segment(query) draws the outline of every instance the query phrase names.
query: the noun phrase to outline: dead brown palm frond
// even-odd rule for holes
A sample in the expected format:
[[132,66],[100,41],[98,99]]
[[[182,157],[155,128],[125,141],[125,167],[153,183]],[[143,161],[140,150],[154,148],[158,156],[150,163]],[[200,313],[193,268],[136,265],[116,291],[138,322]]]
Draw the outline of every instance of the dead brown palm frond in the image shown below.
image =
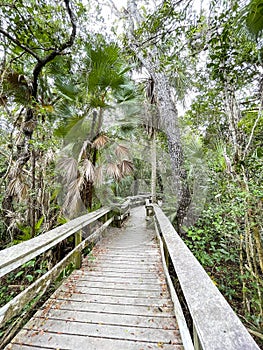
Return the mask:
[[126,146],[119,144],[118,144],[116,148],[115,152],[118,158],[127,157],[129,154],[129,150]]
[[105,145],[109,140],[109,138],[105,135],[101,134],[103,135],[100,135],[93,141],[92,146],[97,149],[100,149],[104,147]]
[[58,168],[60,172],[63,177],[64,181],[69,184],[76,180],[78,175],[78,165],[77,160],[71,157],[63,157],[59,159],[58,164]]
[[128,160],[123,160],[119,165],[120,173],[121,171],[122,176],[130,175],[134,170],[134,167],[132,162]]
[[85,140],[87,141],[84,141],[79,154],[78,158],[78,162],[82,161],[80,160],[84,158],[85,159],[87,155],[87,148],[88,144],[92,144],[91,143],[89,140]]
[[81,192],[83,188],[84,181],[83,177],[79,177],[71,182],[67,190],[66,197],[62,207],[64,212],[70,217],[72,217],[83,209],[84,206],[81,197]]
[[98,185],[98,187],[102,185],[104,179],[103,174],[103,167],[101,166],[99,166],[95,168],[95,173],[94,182],[97,187]]
[[94,166],[90,160],[86,159],[83,162],[83,171],[87,180],[88,181],[93,182],[95,177],[95,171]]
[[106,169],[107,174],[109,177],[113,177],[116,181],[119,181],[122,177],[121,171],[120,170],[117,164],[115,163],[109,163],[107,166],[107,171]]
[[11,180],[8,186],[7,191],[10,196],[14,196],[18,198],[20,200],[22,200],[26,198],[28,193],[28,186],[25,182],[25,179],[20,176],[17,177]]

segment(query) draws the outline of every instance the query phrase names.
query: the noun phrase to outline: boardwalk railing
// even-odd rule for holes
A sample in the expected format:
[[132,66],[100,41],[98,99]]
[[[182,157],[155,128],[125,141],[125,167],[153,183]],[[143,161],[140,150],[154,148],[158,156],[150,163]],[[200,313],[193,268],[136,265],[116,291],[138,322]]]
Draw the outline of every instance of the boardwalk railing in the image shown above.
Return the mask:
[[[124,219],[125,214],[129,213],[130,208],[137,205],[144,205],[148,195],[138,195],[140,196],[128,197],[124,203],[118,207],[112,209],[104,207],[95,211],[74,219],[63,225],[51,230],[32,239],[10,247],[0,252],[0,278],[13,271],[29,261],[55,247],[61,242],[73,235],[75,242],[74,249],[68,253],[65,257],[47,272],[30,285],[0,309],[0,328],[4,326],[8,321],[18,314],[30,303],[30,309],[34,306],[39,299],[46,291],[51,284],[61,273],[68,266],[73,262],[76,268],[80,268],[81,264],[81,251],[91,243],[95,243],[103,232],[114,220],[119,221]],[[86,239],[82,240],[82,230],[90,225],[101,218],[104,223],[87,237]]]
[[[259,350],[259,348],[230,306],[216,287],[210,278],[177,233],[168,219],[157,204],[152,204],[153,213],[155,217],[156,226],[162,240],[167,263],[171,263],[173,267],[186,304],[192,318],[193,330],[193,341],[195,350]],[[181,332],[183,343],[185,332]],[[148,209],[150,205],[148,201]],[[188,339],[185,342],[187,345]]]

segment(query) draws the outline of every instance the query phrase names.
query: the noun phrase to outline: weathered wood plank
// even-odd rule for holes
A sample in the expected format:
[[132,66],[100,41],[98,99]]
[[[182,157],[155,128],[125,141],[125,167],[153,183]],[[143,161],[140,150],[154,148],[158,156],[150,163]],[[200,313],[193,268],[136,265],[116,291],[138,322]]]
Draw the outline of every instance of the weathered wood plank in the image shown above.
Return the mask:
[[114,255],[109,253],[105,253],[103,256],[103,261],[109,259],[118,261],[121,260],[125,260],[140,261],[147,261],[156,262],[156,259],[154,255],[150,255],[144,254],[146,255],[140,254],[137,256],[136,252],[133,254],[129,254],[129,253],[122,255]]
[[100,274],[96,276],[96,274],[88,274],[88,273],[84,275],[80,275],[77,279],[89,281],[105,282],[105,283],[109,282],[126,283],[138,283],[153,284],[160,283],[160,279],[156,276],[150,276],[150,277],[146,275],[136,276],[115,275],[113,276]]
[[232,309],[206,273],[203,268],[176,232],[168,219],[157,205],[154,204],[154,209],[157,221],[167,247],[181,287],[189,309],[203,350],[259,350],[259,348]]
[[136,281],[140,281],[140,282],[144,281],[149,282],[153,281],[154,283],[157,281],[159,282],[160,280],[157,275],[145,274],[136,274],[128,273],[130,274],[124,273],[104,273],[100,272],[96,273],[91,271],[90,272],[84,273],[77,276],[74,278],[81,279],[89,279],[98,281],[102,280],[107,281],[121,282],[126,281],[130,282]]
[[57,299],[53,301],[57,301],[56,307],[60,309],[84,311],[99,312],[118,314],[138,315],[143,316],[148,316],[154,317],[156,316],[161,317],[174,316],[173,308],[166,306],[162,307],[156,306],[145,306],[139,305],[135,306],[131,305],[125,305],[110,303],[90,303],[92,302],[82,303],[81,301]]
[[142,268],[144,267],[134,269],[134,267],[122,267],[118,266],[112,267],[107,267],[107,265],[104,265],[104,267],[98,265],[90,268],[88,266],[86,270],[83,274],[92,272],[94,273],[98,273],[98,274],[103,270],[104,273],[120,273],[120,275],[125,274],[141,275],[146,275],[150,274],[155,273],[156,269],[157,268],[146,268],[148,267]]
[[[138,250],[130,251],[129,252],[128,248],[126,252],[124,248],[120,253],[117,252],[109,252],[109,251],[104,253],[105,257],[118,258],[141,258],[145,259],[146,257],[155,260],[156,256],[156,253],[153,252],[149,253]],[[152,247],[155,249],[157,249],[157,247]]]
[[98,282],[104,283],[105,287],[108,283],[109,285],[112,283],[116,284],[120,284],[130,286],[130,285],[137,286],[147,286],[145,287],[160,285],[160,281],[156,278],[150,279],[152,280],[140,278],[131,278],[127,279],[118,277],[119,278],[100,277],[90,276],[86,275],[88,276],[80,276],[79,281],[85,281],[89,282],[100,283]]
[[83,322],[78,322],[71,320],[59,320],[51,319],[42,320],[36,319],[24,329],[37,332],[45,332],[45,329],[52,329],[52,332],[62,334],[80,335],[84,336],[95,337],[110,339],[122,339],[145,342],[150,341],[154,343],[171,343],[178,335],[178,330],[162,329],[156,329],[140,327],[116,325],[95,324]]
[[93,287],[100,288],[105,288],[122,289],[126,289],[127,291],[132,290],[136,290],[155,291],[160,292],[167,289],[166,285],[152,285],[154,284],[148,285],[129,283],[125,283],[127,284],[121,283],[107,282],[107,284],[103,282],[91,281],[83,280],[79,280],[78,283],[79,286]]
[[[114,247],[116,246],[111,247],[110,252],[112,252],[114,254],[120,254],[124,255],[128,253],[143,254],[141,255],[147,254],[156,256],[156,251],[153,251],[153,247],[154,248],[158,249],[158,245],[154,243],[149,243],[151,244],[145,244],[141,245],[141,243],[139,247],[122,247],[124,246]],[[125,243],[127,242],[125,238]]]
[[53,296],[53,298],[57,298],[66,300],[71,301],[75,301],[89,303],[96,303],[126,305],[141,306],[158,307],[162,308],[163,307],[172,307],[172,303],[171,303],[170,299],[164,297],[157,299],[142,297],[135,297],[129,296],[127,291],[126,296],[100,295],[93,295],[76,292],[73,293],[69,291],[60,291],[59,296]]
[[[161,297],[166,297],[168,299],[169,295],[167,291],[143,290],[128,290],[125,288],[121,289],[113,288],[97,288],[92,286],[86,287],[88,286],[82,286],[78,284],[77,289],[80,293],[92,295],[100,295],[117,296],[121,296],[138,297],[142,297],[158,299]],[[55,293],[57,294],[60,290],[64,291],[68,291],[68,287],[64,285]]]
[[134,267],[131,265],[136,265],[139,269],[142,268],[151,268],[151,267],[156,269],[158,266],[158,261],[150,260],[145,259],[147,258],[131,259],[125,259],[127,258],[119,259],[115,259],[107,258],[107,257],[104,259],[100,259],[102,258],[90,260],[88,264],[89,267],[93,267],[97,265],[103,266],[108,267],[106,266],[119,267]]
[[141,262],[135,266],[134,267],[135,264],[130,265],[121,264],[115,261],[113,261],[110,265],[105,262],[101,261],[97,261],[97,263],[92,263],[92,262],[86,265],[85,266],[85,273],[98,271],[102,269],[106,272],[131,273],[142,274],[147,273],[145,274],[154,273],[158,273],[158,269],[159,265],[158,262],[153,263],[151,264],[143,262]]
[[38,337],[34,331],[24,331],[20,339],[19,337],[15,346],[10,345],[6,350],[20,350],[23,348],[19,347],[19,342],[23,342],[23,344],[31,345],[31,349],[37,346],[39,347],[56,349],[71,350],[75,349],[88,350],[149,350],[158,350],[162,349],[167,350],[183,350],[181,345],[163,343],[143,342],[113,339],[106,339],[68,334],[58,334],[49,332],[45,332]]
[[91,277],[95,276],[96,277],[101,278],[105,277],[110,279],[119,278],[127,280],[133,279],[146,280],[154,280],[158,279],[158,275],[154,275],[149,272],[140,273],[130,272],[113,272],[107,271],[105,272],[100,269],[101,270],[94,271],[90,271],[86,272],[80,276]]
[[[148,328],[171,329],[171,330],[178,329],[177,323],[174,316],[166,317],[152,317],[132,315],[114,314],[100,313],[92,312],[76,311],[53,309],[49,309],[46,313],[45,309],[36,313],[35,317],[40,319],[40,324],[44,325],[43,321],[47,318],[51,320],[54,319],[58,319],[67,321],[72,320],[77,322],[81,322],[99,324],[121,325],[124,326],[132,326]],[[30,321],[27,326],[30,329],[32,322]]]

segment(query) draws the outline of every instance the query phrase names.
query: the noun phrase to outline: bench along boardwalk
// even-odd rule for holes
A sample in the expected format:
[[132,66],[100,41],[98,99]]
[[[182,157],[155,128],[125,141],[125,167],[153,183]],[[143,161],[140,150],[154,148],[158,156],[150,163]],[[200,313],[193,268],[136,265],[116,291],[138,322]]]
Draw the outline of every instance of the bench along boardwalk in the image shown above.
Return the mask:
[[139,207],[131,210],[131,215],[122,229],[110,228],[106,236],[96,245],[91,254],[83,260],[81,269],[74,271],[71,275],[24,327],[6,348],[15,350],[20,349],[28,350],[37,349],[75,349],[124,350],[171,349],[175,350],[184,349],[174,312],[173,304],[166,283],[162,264],[160,251],[156,237],[154,227],[148,227],[143,208]]

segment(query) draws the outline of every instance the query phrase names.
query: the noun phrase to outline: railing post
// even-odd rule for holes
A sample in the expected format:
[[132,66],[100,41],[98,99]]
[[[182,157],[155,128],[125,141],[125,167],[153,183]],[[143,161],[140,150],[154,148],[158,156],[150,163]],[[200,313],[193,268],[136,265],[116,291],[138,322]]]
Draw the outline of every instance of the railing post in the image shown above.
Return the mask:
[[[79,251],[75,253],[75,265],[76,269],[80,269],[82,264],[82,255],[81,251]],[[81,243],[82,239],[82,234],[81,230],[75,233],[75,247],[79,245]]]
[[[103,218],[103,223],[105,223],[108,219],[108,214],[106,213]],[[104,232],[105,232],[105,235],[107,233],[108,229],[107,227]]]

